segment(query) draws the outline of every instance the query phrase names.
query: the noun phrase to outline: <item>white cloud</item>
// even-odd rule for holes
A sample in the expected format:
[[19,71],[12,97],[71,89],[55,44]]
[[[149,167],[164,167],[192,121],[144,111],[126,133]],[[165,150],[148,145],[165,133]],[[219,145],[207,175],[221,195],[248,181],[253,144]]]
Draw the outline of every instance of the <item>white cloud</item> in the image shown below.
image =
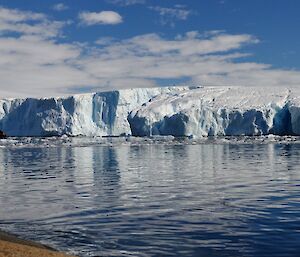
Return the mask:
[[14,9],[10,9],[4,8],[0,6],[0,20],[3,21],[14,23],[31,20],[42,20],[46,18],[47,17],[43,14],[39,13],[35,13],[28,11],[21,11]]
[[168,25],[174,26],[175,24],[174,20],[187,20],[187,18],[193,13],[191,10],[185,9],[187,8],[183,5],[175,5],[173,8],[157,6],[151,6],[148,8],[156,12],[160,15],[160,20],[161,24],[166,25],[170,24]]
[[63,11],[69,9],[69,7],[63,3],[60,3],[53,5],[52,9],[56,11]]
[[71,64],[74,59],[79,58],[82,48],[74,44],[63,44],[56,42],[62,33],[62,29],[67,22],[50,21],[46,15],[32,12],[2,8],[0,10],[0,74],[1,80],[0,89],[1,97],[10,96],[38,96],[59,94],[60,92],[65,93],[65,88],[77,85],[86,85],[89,81],[95,83],[88,74],[85,74]]
[[116,12],[112,11],[108,11],[96,12],[90,12],[84,11],[79,14],[79,19],[80,19],[82,24],[89,26],[89,25],[104,24],[114,25],[117,24],[122,23],[123,20],[122,19],[121,15]]
[[146,2],[146,0],[105,0],[109,3],[122,6],[128,6],[138,4],[145,4]]
[[35,13],[27,11],[22,11],[0,7],[0,35],[9,32],[15,32],[28,35],[37,35],[45,37],[53,37],[58,35],[62,27],[66,24],[65,22],[51,21],[47,19],[46,15],[39,13]]
[[197,38],[197,33],[193,32],[188,32],[185,37],[178,40],[167,40],[163,39],[156,34],[151,34],[140,36],[135,37],[131,39],[131,42],[134,46],[136,51],[144,51],[145,53],[158,54],[177,53],[181,55],[181,56],[197,54],[208,54],[212,53],[225,52],[230,50],[237,49],[246,44],[254,43],[258,43],[258,40],[252,36],[247,34],[241,35],[236,35],[218,34],[208,38]]
[[260,43],[255,37],[247,34],[232,35],[222,31],[213,31],[201,33],[197,31],[190,31],[183,35],[179,35],[172,39],[167,39],[156,34],[141,35],[123,40],[105,37],[97,39],[98,46],[87,43],[61,43],[60,37],[63,33],[64,23],[50,20],[42,14],[0,8],[0,97],[46,96],[61,95],[90,91],[137,87],[146,87],[158,85],[160,80],[167,80],[172,85],[175,81],[185,79],[203,85],[273,86],[300,86],[300,70],[291,70],[275,69],[270,65],[262,63],[250,62],[244,59],[252,53],[241,53],[243,46]]
[[228,51],[239,49],[246,44],[257,43],[256,39],[248,35],[231,35],[223,34],[204,39],[198,38],[183,37],[178,40],[167,40],[162,38],[155,34],[149,34],[140,36],[105,46],[90,55],[83,58],[78,61],[89,73],[102,80],[113,80],[117,78],[135,78],[147,80],[166,79],[179,79],[183,77],[188,77],[193,78],[201,74],[230,72],[243,69],[259,69],[268,68],[266,66],[254,63],[234,64],[231,60],[246,56],[242,54],[227,54]]

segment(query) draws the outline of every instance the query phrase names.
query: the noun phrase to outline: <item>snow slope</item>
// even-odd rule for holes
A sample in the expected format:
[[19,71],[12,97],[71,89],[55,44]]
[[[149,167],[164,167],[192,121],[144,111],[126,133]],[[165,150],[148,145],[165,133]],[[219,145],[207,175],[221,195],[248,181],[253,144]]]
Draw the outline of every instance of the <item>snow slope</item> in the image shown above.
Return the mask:
[[185,136],[236,135],[264,135],[268,134],[287,135],[300,135],[300,95],[298,89],[275,88],[215,87],[172,87],[168,88],[144,88],[76,95],[64,98],[34,99],[8,99],[0,100],[0,130],[4,131],[11,136],[43,136],[60,135],[109,136],[130,135],[141,136],[162,135]]

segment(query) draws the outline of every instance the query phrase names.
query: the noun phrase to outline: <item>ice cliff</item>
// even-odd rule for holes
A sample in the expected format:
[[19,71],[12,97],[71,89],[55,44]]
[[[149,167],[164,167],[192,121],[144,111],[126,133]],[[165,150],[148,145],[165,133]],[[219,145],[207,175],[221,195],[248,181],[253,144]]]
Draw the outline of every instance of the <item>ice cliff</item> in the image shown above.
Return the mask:
[[141,88],[137,89],[129,89],[117,91],[95,93],[91,94],[81,94],[63,98],[53,98],[35,99],[31,98],[23,99],[6,99],[0,100],[0,129],[10,136],[48,136],[68,134],[76,136],[80,135],[89,136],[106,136],[110,135],[115,136],[131,134],[131,132],[127,117],[129,113],[154,97],[161,94],[175,93],[186,89],[184,88]]
[[278,88],[214,87],[171,87],[167,88],[150,88],[128,89],[116,91],[77,95],[64,98],[32,99],[6,99],[0,100],[0,128],[10,136],[49,136],[56,135],[113,136],[128,135],[141,136],[162,135],[185,136],[240,135],[263,135],[267,134],[288,135],[300,135],[300,98],[299,90],[294,89]]

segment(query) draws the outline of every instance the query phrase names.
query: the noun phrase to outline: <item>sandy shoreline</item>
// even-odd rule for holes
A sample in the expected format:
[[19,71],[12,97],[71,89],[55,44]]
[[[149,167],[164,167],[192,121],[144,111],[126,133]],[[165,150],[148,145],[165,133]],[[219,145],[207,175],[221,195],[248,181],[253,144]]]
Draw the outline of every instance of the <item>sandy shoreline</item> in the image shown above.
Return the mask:
[[63,253],[58,252],[55,250],[49,247],[32,241],[26,240],[24,240],[14,235],[1,231],[0,232],[0,257],[72,257],[69,255],[67,255]]

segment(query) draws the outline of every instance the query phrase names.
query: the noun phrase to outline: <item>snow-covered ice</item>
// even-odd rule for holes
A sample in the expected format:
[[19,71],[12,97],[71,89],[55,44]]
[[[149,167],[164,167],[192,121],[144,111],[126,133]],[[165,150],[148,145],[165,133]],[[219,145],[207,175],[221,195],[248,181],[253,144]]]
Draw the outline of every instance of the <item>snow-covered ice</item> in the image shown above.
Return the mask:
[[132,133],[138,136],[161,135],[188,136],[242,135],[258,135],[275,134],[279,135],[290,134],[297,134],[298,130],[298,118],[293,118],[297,116],[298,101],[292,101],[292,94],[290,89],[280,88],[258,88],[234,87],[230,88],[214,87],[209,87],[186,90],[182,92],[171,94],[161,94],[143,106],[132,111],[128,119],[132,129]]
[[6,99],[0,100],[0,129],[10,136],[58,136],[63,135],[80,136],[116,136],[125,135],[144,136],[163,135],[199,137],[203,136],[250,135],[300,135],[300,94],[298,89],[278,88],[216,87],[166,87],[162,88],[148,88],[128,89],[116,91],[76,95],[64,98],[24,99]]
[[80,94],[63,98],[49,98],[35,99],[31,98],[23,99],[6,99],[0,100],[0,129],[10,136],[51,136],[68,135],[77,136],[81,135],[86,136],[115,136],[132,134],[127,118],[130,111],[140,106],[151,99],[155,96],[165,93],[173,93],[188,89],[183,87],[173,88],[164,87],[166,88],[147,88],[129,89],[117,91],[95,93],[89,94]]

